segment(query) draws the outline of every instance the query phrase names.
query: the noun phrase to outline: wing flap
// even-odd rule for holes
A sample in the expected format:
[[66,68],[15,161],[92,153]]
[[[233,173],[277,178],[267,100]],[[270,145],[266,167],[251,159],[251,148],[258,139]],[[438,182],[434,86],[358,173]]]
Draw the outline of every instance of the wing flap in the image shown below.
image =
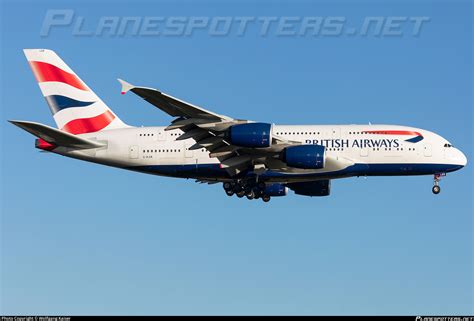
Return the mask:
[[197,141],[206,137],[210,134],[206,131],[199,128],[193,128],[185,132],[176,138],[176,140],[185,140],[191,138],[195,139]]
[[243,156],[238,156],[229,158],[223,161],[221,161],[221,164],[222,168],[226,168],[239,167],[247,163],[251,160],[251,157],[247,155],[241,155]]

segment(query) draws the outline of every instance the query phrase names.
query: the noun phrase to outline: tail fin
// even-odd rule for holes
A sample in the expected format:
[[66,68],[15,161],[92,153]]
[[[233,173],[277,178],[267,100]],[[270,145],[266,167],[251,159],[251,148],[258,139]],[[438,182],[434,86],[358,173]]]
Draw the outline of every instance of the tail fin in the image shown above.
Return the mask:
[[127,127],[99,97],[74,73],[54,51],[45,49],[24,49],[24,53],[39,84],[40,89],[48,104],[59,129],[72,134],[80,134],[100,131],[110,129],[123,128]]

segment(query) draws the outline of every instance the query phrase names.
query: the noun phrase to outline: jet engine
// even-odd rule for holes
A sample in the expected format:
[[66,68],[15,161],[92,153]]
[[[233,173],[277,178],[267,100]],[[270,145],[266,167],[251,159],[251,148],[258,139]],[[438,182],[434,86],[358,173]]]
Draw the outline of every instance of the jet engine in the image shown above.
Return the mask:
[[325,154],[325,147],[320,145],[298,145],[296,146],[290,146],[284,149],[282,155],[282,159],[288,166],[303,169],[319,169],[324,168],[326,155]]
[[267,123],[248,123],[244,124],[240,124],[231,126],[228,132],[228,137],[231,143],[232,144],[237,146],[253,148],[261,148],[270,147],[272,142],[272,125]]
[[272,184],[266,185],[265,190],[264,188],[263,194],[269,196],[286,196],[288,191],[288,189],[285,185],[277,183]]

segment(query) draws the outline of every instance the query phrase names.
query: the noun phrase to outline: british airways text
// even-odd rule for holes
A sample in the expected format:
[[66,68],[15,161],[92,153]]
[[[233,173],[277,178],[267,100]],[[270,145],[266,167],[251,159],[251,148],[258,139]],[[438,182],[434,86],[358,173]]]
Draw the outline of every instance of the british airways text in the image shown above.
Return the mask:
[[380,148],[378,147],[387,148],[396,148],[400,146],[400,143],[398,139],[358,139],[354,140],[344,139],[316,139],[312,140],[306,140],[305,143],[308,144],[312,144],[321,145],[328,148],[346,148],[350,147],[355,148]]

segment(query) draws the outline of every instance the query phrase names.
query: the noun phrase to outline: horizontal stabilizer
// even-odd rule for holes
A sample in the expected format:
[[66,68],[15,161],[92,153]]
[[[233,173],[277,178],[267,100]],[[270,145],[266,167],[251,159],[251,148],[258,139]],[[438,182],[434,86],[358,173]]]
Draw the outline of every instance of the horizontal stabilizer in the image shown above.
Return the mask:
[[10,120],[9,122],[19,127],[37,137],[53,145],[60,146],[80,149],[84,149],[97,148],[106,145],[89,139],[82,138],[77,136],[36,122],[22,121]]

